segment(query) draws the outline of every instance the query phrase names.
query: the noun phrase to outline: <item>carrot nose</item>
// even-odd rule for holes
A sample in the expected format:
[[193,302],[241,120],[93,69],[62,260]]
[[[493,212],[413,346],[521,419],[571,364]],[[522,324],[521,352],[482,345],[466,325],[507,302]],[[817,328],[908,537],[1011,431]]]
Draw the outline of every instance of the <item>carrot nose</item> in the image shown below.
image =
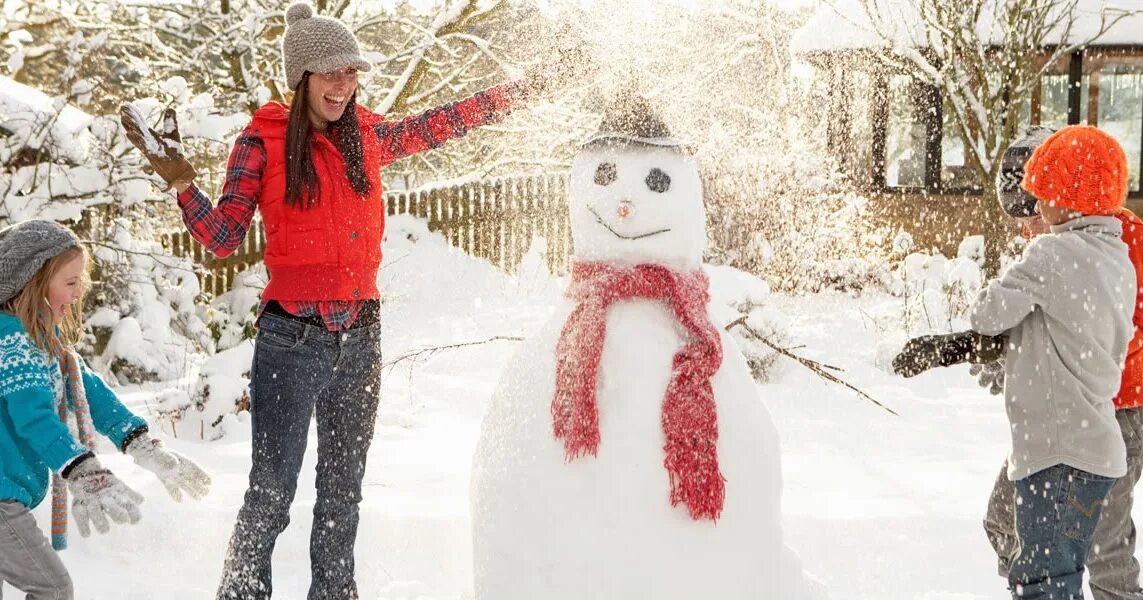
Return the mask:
[[626,219],[633,214],[633,204],[629,201],[624,200],[620,202],[617,206],[616,211],[618,218],[622,219]]

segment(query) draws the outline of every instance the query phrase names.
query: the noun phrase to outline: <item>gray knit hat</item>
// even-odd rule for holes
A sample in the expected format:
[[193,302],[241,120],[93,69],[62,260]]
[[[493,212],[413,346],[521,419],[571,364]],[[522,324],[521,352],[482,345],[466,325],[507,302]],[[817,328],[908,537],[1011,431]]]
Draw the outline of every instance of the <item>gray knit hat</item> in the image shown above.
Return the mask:
[[283,39],[282,50],[289,89],[295,90],[306,71],[314,73],[325,73],[352,66],[361,71],[369,71],[372,65],[360,55],[358,43],[353,34],[344,24],[333,18],[314,15],[314,9],[310,4],[302,2],[291,5],[286,13],[287,29]]
[[42,220],[29,220],[0,229],[0,304],[7,302],[16,296],[31,280],[47,261],[72,247],[80,246],[80,241],[71,230],[54,222]]

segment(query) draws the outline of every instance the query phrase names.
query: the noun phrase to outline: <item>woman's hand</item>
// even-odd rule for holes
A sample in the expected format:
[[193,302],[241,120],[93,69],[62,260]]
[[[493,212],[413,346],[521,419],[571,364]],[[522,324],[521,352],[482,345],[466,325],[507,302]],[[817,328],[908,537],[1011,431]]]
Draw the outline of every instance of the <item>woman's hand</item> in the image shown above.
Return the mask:
[[198,174],[184,155],[174,110],[169,108],[163,112],[163,132],[158,132],[148,127],[141,113],[133,105],[125,104],[121,108],[121,122],[128,138],[132,143],[147,159],[158,175],[168,184],[166,190],[174,185],[180,193],[186,189]]

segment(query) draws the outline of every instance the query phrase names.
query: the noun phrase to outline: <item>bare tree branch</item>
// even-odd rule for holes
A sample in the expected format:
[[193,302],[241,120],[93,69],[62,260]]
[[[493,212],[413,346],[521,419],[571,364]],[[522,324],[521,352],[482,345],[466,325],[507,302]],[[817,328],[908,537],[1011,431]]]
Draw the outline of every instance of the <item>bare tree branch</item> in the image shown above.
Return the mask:
[[796,361],[827,381],[841,385],[853,391],[863,398],[871,402],[894,416],[900,415],[858,388],[840,378],[829,371],[843,371],[840,368],[824,364],[795,354],[789,350],[776,345],[763,336],[759,334],[746,324],[747,317],[743,316],[727,325],[725,329],[729,331],[734,327],[739,326],[754,339],[761,342],[781,354]]

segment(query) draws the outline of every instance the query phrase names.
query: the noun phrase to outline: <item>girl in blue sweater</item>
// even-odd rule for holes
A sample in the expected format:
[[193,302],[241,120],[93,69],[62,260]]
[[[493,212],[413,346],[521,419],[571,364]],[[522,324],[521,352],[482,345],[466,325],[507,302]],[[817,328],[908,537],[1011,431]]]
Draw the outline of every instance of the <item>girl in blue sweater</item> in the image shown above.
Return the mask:
[[[146,422],[126,409],[104,382],[70,348],[82,333],[82,300],[88,284],[88,256],[75,235],[66,228],[50,221],[28,221],[0,229],[0,580],[26,593],[29,600],[73,598],[71,578],[55,550],[66,548],[67,494],[73,495],[72,516],[82,536],[88,536],[92,525],[101,533],[109,530],[109,519],[118,523],[137,523],[142,497],[100,464],[93,451],[96,432],[105,435],[140,466],[155,473],[176,501],[185,493],[197,499],[208,493],[210,479],[200,467],[148,436]],[[50,546],[30,511],[46,497],[50,474],[52,493],[52,542]]]

